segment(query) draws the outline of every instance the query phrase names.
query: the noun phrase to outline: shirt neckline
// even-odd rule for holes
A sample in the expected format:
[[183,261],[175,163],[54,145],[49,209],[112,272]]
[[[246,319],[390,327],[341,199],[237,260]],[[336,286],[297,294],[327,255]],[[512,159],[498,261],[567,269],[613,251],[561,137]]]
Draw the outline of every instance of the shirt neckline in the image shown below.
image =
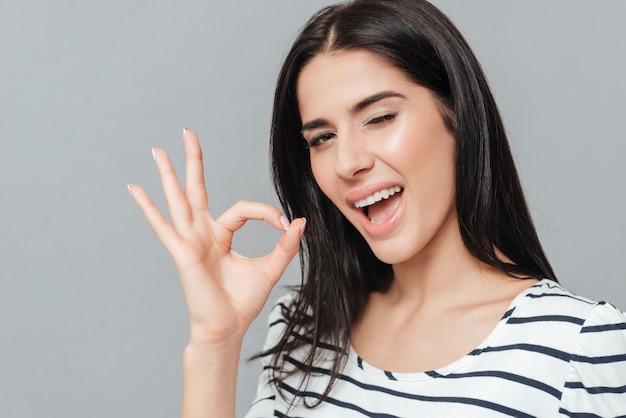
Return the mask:
[[348,353],[348,362],[353,366],[365,373],[372,375],[377,378],[388,380],[406,381],[429,380],[448,375],[474,361],[499,333],[502,328],[505,327],[508,320],[524,298],[536,289],[548,283],[556,283],[548,279],[544,279],[526,288],[513,298],[502,317],[498,322],[493,329],[479,345],[469,353],[445,366],[431,371],[411,372],[397,372],[382,370],[368,363],[358,355],[351,344]]

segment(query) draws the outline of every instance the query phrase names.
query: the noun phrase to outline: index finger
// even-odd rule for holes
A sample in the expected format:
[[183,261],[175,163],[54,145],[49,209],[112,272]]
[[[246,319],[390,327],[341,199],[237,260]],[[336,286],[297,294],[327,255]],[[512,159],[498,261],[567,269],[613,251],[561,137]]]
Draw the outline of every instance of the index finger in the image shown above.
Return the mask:
[[242,227],[248,220],[261,220],[265,221],[274,227],[279,230],[286,231],[289,227],[290,223],[278,208],[270,204],[257,202],[243,201],[239,201],[228,209],[218,218],[216,222],[225,229],[231,235]]

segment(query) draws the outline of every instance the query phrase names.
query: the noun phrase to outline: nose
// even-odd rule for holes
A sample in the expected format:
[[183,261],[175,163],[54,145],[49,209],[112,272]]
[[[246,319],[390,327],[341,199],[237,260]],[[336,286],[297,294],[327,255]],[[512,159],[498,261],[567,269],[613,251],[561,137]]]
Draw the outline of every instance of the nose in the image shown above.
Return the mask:
[[373,155],[367,146],[366,139],[358,134],[353,134],[349,135],[342,135],[337,140],[335,168],[335,172],[340,178],[348,180],[352,179],[361,173],[371,169],[374,163],[374,159]]

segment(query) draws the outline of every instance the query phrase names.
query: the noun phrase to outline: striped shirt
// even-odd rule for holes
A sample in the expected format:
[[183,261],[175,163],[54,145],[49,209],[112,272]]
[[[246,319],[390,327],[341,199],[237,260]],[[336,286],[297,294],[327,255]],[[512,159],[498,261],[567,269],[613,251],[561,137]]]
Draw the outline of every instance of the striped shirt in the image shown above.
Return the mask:
[[[409,417],[626,417],[626,315],[608,303],[596,303],[571,293],[552,281],[543,280],[518,295],[489,336],[474,350],[462,358],[443,368],[432,371],[415,373],[399,373],[377,369],[361,358],[351,348],[345,367],[326,401],[312,410],[300,404],[290,408],[269,381],[268,358],[264,359],[264,370],[260,378],[257,396],[246,416],[250,418],[283,417],[332,417],[349,418],[376,417],[380,418]],[[310,404],[323,393],[328,381],[329,363],[322,358],[304,393],[296,393],[299,383],[298,375],[287,378],[282,388],[289,396],[306,397]],[[279,305],[290,306],[295,295],[289,294],[281,298],[270,314],[270,327],[265,347],[272,347],[286,327]],[[296,351],[288,361],[297,362],[299,357]]]

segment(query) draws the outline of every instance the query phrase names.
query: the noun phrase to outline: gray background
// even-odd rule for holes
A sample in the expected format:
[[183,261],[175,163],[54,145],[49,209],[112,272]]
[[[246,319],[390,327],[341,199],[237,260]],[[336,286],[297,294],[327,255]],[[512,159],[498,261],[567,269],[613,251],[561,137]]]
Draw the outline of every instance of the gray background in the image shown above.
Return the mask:
[[[281,59],[297,30],[312,12],[329,1],[279,0],[218,2],[135,1],[3,0],[0,6],[0,187],[2,194],[0,225],[0,417],[171,417],[179,414],[182,381],[181,358],[188,331],[184,302],[174,267],[125,190],[126,183],[143,184],[162,206],[163,200],[149,148],[155,145],[169,149],[178,167],[183,167],[181,127],[197,129],[205,149],[208,186],[213,212],[217,214],[239,199],[275,202],[268,179],[267,140],[274,82]],[[626,149],[624,133],[626,1],[537,0],[524,2],[441,0],[435,2],[461,27],[483,63],[505,119],[530,206],[544,244],[562,282],[576,292],[626,308],[623,273],[626,196],[622,163]],[[254,223],[237,236],[236,247],[248,255],[261,255],[271,248],[279,235],[266,226]],[[259,364],[242,364],[238,398],[240,416],[253,396]],[[264,337],[264,316],[252,325],[242,356],[258,351]],[[283,283],[297,281],[297,270],[292,267]]]

